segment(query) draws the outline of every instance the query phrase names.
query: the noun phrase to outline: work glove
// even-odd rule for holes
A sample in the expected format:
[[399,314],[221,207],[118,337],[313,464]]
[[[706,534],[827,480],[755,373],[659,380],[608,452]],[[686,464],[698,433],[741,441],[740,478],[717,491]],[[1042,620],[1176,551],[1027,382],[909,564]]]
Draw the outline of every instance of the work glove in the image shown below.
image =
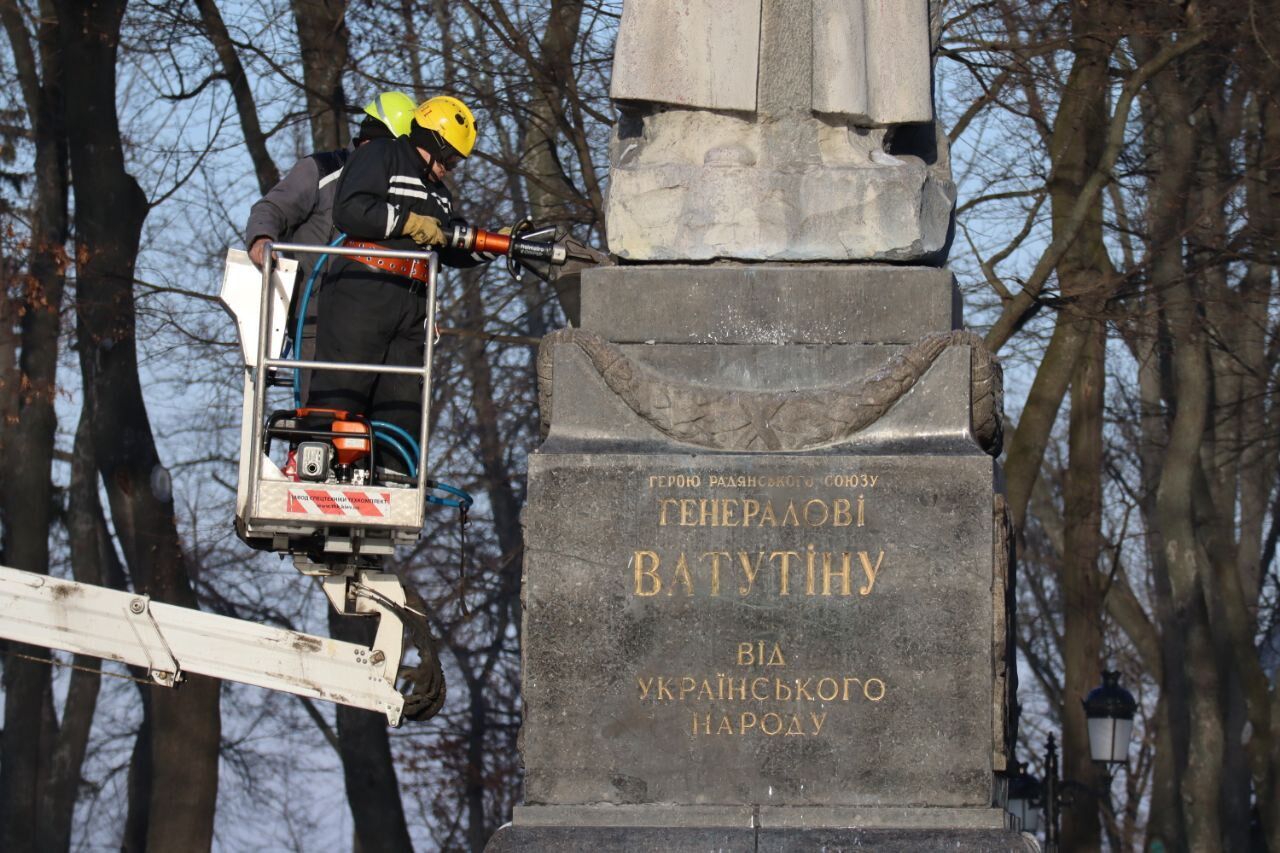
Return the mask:
[[420,247],[445,246],[446,239],[439,220],[426,215],[410,212],[400,233],[409,237]]

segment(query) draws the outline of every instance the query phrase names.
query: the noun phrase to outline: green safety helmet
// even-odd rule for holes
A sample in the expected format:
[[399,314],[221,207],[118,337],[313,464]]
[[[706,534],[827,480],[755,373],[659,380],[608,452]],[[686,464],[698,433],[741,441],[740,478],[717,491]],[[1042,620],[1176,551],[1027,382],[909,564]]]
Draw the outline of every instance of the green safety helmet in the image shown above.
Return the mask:
[[363,109],[365,113],[384,124],[395,137],[408,135],[417,105],[410,96],[398,91],[388,91],[380,94]]

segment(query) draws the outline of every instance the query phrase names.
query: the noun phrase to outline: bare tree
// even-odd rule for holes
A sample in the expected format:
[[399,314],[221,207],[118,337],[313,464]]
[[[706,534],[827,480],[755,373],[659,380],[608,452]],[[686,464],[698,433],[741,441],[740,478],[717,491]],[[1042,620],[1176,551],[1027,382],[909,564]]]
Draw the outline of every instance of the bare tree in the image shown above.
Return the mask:
[[[125,0],[84,6],[64,0],[56,5],[63,52],[79,58],[66,72],[68,144],[75,185],[76,293],[77,333],[86,407],[90,410],[95,456],[108,496],[112,520],[135,588],[160,600],[191,607],[196,605],[176,527],[170,475],[159,460],[139,381],[133,280],[140,235],[150,205],[126,166],[115,108],[117,51]],[[206,849],[211,845],[216,798],[220,724],[218,682],[192,675],[180,691],[155,693],[148,703],[146,748],[134,753],[144,760],[133,768],[141,788],[149,789],[150,805],[145,815],[147,849]]]
[[[20,325],[15,364],[5,364],[1,391],[6,418],[0,425],[0,455],[5,473],[0,488],[0,516],[3,520],[3,559],[6,564],[29,571],[48,573],[50,561],[49,542],[54,503],[51,473],[56,426],[55,399],[68,224],[67,156],[64,129],[64,79],[56,28],[47,4],[41,4],[41,21],[34,34],[29,31],[24,8],[15,0],[0,3],[0,12],[12,51],[34,147],[33,196],[27,233],[26,263],[6,322]],[[11,656],[4,665],[5,719],[0,744],[0,845],[11,851],[65,849],[70,820],[61,800],[55,805],[46,786],[59,770],[53,766],[56,750],[72,750],[80,730],[73,724],[60,729],[53,711],[48,666]],[[10,650],[20,655],[43,657],[38,650],[16,645]]]
[[[1151,798],[1146,836],[1172,850],[1242,849],[1253,809],[1274,847],[1273,686],[1262,664],[1269,601],[1263,596],[1268,530],[1274,530],[1276,375],[1266,353],[1275,334],[1275,252],[1253,250],[1272,223],[1264,176],[1272,159],[1263,129],[1274,98],[1274,64],[1259,59],[1274,23],[1225,4],[953,4],[948,54],[962,63],[977,95],[956,122],[961,133],[1022,127],[1021,139],[1037,140],[1030,173],[990,146],[983,151],[990,188],[967,204],[961,230],[1016,235],[1007,246],[977,249],[977,270],[997,298],[988,343],[994,348],[1025,349],[1038,366],[1007,455],[1010,501],[1022,533],[1024,578],[1022,651],[1065,731],[1065,771],[1097,795],[1065,813],[1064,848],[1135,845],[1139,797]],[[1126,780],[1127,801],[1112,808],[1105,783],[1086,760],[1078,701],[1095,679],[1102,657],[1127,668],[1133,681],[1152,685],[1138,767],[1152,777]],[[1071,396],[1064,454],[1058,411],[1069,387]],[[1037,338],[1043,312],[1052,312],[1053,334],[1045,346]],[[1043,253],[1019,251],[1029,234],[1041,234]],[[1053,202],[1050,220],[1038,220],[1039,198]]]

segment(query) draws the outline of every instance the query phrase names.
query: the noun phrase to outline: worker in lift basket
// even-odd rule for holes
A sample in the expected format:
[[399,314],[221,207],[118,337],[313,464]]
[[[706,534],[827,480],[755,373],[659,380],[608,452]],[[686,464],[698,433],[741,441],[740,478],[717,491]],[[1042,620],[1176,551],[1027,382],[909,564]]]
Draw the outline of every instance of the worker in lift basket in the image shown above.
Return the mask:
[[[245,229],[245,245],[252,262],[259,267],[263,265],[265,248],[269,242],[291,242],[325,246],[335,238],[332,213],[338,180],[353,150],[374,139],[389,139],[407,135],[417,106],[410,95],[392,91],[380,94],[367,105],[352,148],[314,153],[299,160],[279,182],[252,206]],[[302,293],[319,256],[314,254],[299,254],[298,275],[289,311],[287,331],[291,339],[296,337],[296,318]],[[315,326],[318,303],[313,285],[312,299],[308,300],[301,341],[293,340],[295,350],[305,360],[313,359],[315,347]],[[303,371],[302,388],[305,397],[311,371]]]
[[[454,217],[453,197],[443,178],[473,151],[477,133],[471,109],[453,97],[442,96],[429,99],[416,108],[407,137],[371,141],[353,153],[340,179],[334,204],[334,224],[349,236],[344,246],[371,251],[369,255],[333,256],[324,280],[317,329],[316,360],[349,363],[422,366],[426,332],[427,263],[379,257],[374,254],[380,248],[398,250],[439,249],[441,262],[452,267],[472,267],[492,260],[492,256],[445,248],[444,224]],[[306,406],[347,411],[399,427],[416,440],[421,423],[421,383],[419,377],[338,371],[315,371]],[[396,453],[381,454],[378,461],[396,473],[405,473],[404,462]]]

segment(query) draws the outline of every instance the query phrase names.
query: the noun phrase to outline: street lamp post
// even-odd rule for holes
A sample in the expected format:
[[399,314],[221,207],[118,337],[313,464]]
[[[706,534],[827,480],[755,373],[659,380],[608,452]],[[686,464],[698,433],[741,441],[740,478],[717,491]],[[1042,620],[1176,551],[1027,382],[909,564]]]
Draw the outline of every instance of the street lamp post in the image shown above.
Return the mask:
[[1047,746],[1045,766],[1045,775],[1044,806],[1046,821],[1046,840],[1045,853],[1057,853],[1060,836],[1060,825],[1059,821],[1060,811],[1064,803],[1060,789],[1058,759],[1054,734],[1050,734]]
[[[1051,733],[1046,747],[1045,778],[1043,785],[1026,771],[1026,764],[1018,764],[1019,774],[1009,781],[1009,811],[1019,818],[1025,831],[1035,834],[1039,808],[1043,808],[1045,819],[1045,853],[1057,853],[1060,839],[1060,810],[1074,804],[1071,789],[1081,789],[1094,796],[1099,793],[1076,781],[1060,778],[1056,737]],[[1092,760],[1106,767],[1108,781],[1117,765],[1126,764],[1137,704],[1132,694],[1119,685],[1119,672],[1103,671],[1103,684],[1093,690],[1083,701],[1087,721]]]
[[1027,771],[1027,763],[1017,762],[1018,774],[1009,780],[1007,799],[1008,811],[1016,817],[1022,830],[1034,835],[1039,832],[1043,788],[1041,782]]
[[1103,685],[1094,689],[1083,702],[1088,725],[1088,733],[1093,761],[1104,764],[1110,769],[1127,761],[1137,703],[1132,694],[1119,685],[1120,674],[1115,671],[1103,671]]

